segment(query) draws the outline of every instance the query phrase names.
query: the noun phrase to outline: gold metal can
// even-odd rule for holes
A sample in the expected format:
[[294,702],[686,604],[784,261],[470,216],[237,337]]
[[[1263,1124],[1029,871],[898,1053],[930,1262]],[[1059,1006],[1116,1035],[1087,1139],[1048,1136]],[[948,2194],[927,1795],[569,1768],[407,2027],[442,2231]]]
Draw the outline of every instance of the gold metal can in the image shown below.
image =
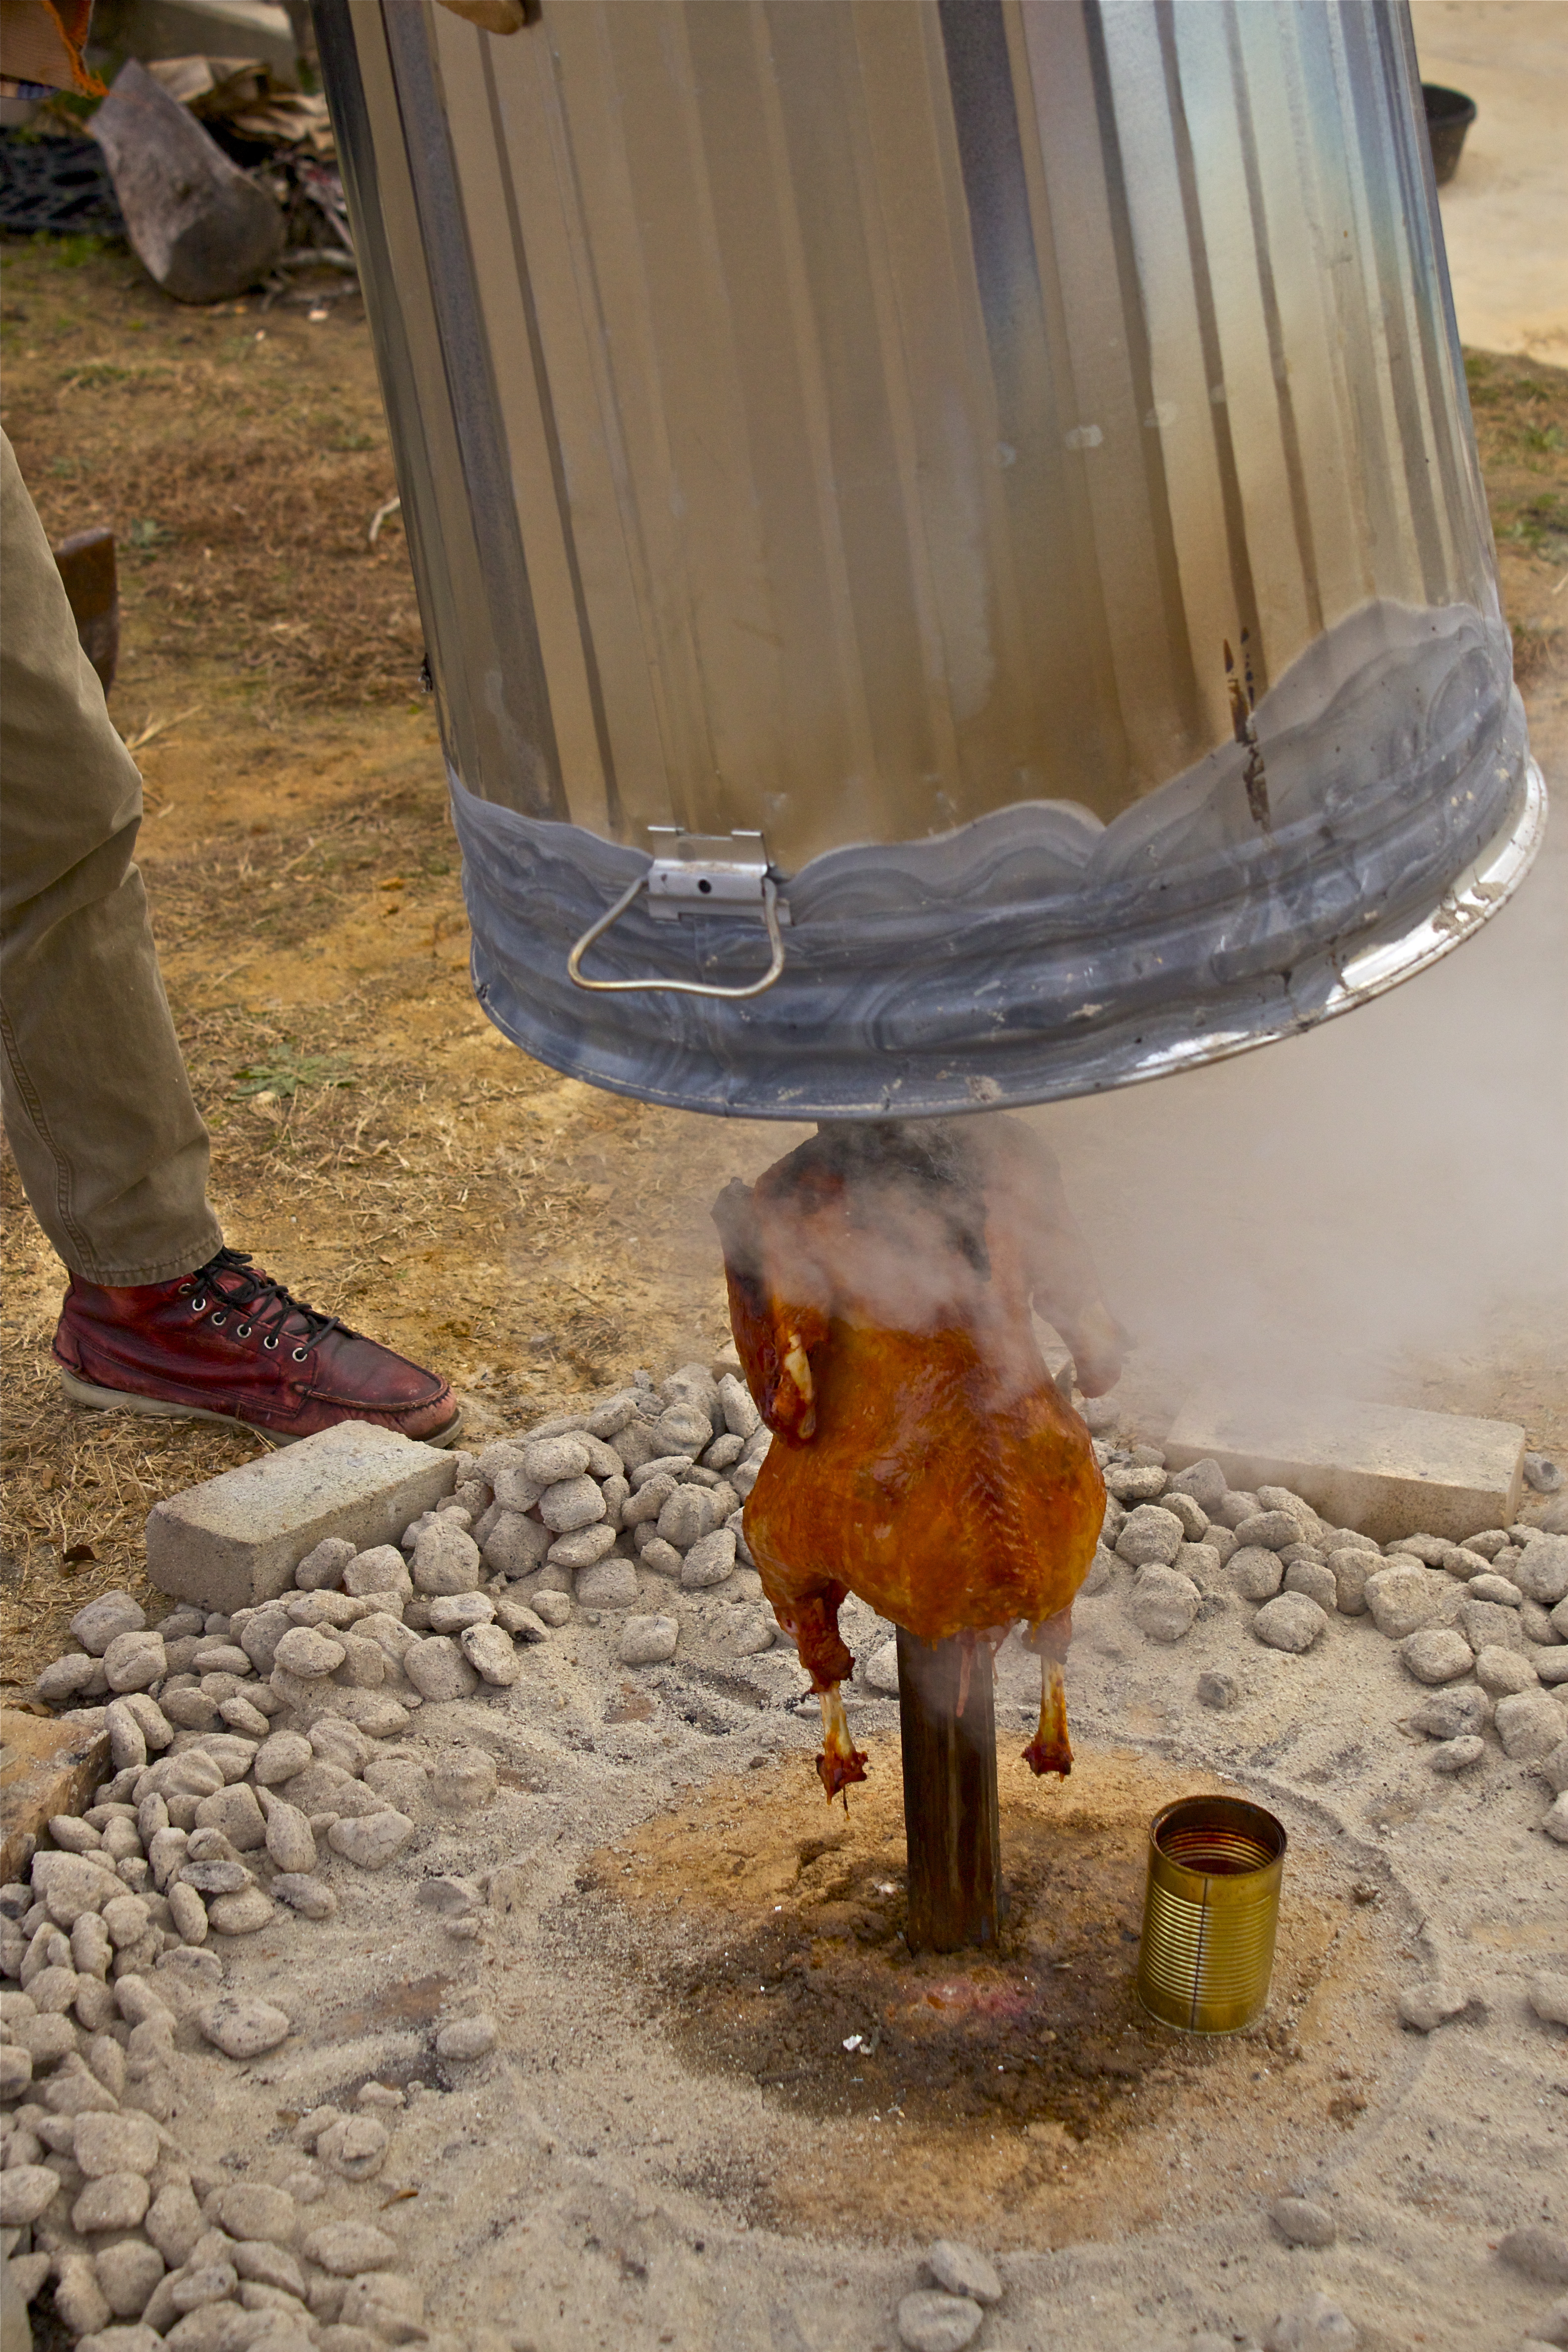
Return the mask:
[[1205,1794],[1165,1806],[1151,1823],[1145,1901],[1137,1982],[1138,1998],[1151,2015],[1179,2030],[1210,2033],[1237,2032],[1254,2022],[1266,2007],[1272,1969],[1287,1836],[1281,1822],[1265,1810],[1242,1799]]

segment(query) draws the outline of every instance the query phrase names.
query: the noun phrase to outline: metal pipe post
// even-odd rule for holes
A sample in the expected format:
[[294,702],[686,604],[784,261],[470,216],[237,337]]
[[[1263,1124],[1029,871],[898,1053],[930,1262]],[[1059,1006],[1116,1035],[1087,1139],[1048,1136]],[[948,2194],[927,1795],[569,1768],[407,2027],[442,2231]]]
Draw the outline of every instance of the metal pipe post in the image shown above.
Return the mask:
[[991,1656],[984,1643],[974,1646],[963,1691],[965,1646],[959,1639],[926,1645],[900,1627],[897,1633],[909,1895],[908,1941],[912,1951],[948,1951],[996,1945],[1001,1901],[999,1812]]

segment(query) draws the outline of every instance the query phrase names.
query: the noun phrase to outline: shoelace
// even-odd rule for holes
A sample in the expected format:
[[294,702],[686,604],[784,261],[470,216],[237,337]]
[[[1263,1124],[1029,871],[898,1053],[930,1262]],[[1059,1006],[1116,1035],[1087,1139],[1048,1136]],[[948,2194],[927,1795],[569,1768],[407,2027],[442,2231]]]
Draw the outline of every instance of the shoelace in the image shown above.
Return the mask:
[[238,1311],[246,1319],[246,1328],[262,1328],[265,1346],[275,1347],[283,1336],[296,1336],[289,1328],[291,1318],[298,1317],[303,1327],[303,1346],[293,1349],[298,1360],[335,1329],[346,1329],[338,1316],[326,1316],[294,1298],[285,1286],[252,1269],[251,1256],[225,1246],[192,1277],[189,1286],[199,1291],[205,1286],[226,1311]]

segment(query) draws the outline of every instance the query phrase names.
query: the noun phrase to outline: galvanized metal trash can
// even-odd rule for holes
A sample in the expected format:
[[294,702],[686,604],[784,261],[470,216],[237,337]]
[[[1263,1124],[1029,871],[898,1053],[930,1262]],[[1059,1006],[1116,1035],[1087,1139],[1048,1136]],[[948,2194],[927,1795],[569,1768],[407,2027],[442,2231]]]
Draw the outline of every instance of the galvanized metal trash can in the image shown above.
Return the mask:
[[549,1064],[595,1084],[701,1110],[786,1118],[909,1116],[1034,1101],[1151,1076],[1294,1032],[1417,971],[1494,912],[1528,866],[1542,818],[1498,598],[1405,0],[546,0],[510,36],[483,30],[436,0],[316,0],[320,44],[382,374],[463,851],[478,992],[502,1030]]

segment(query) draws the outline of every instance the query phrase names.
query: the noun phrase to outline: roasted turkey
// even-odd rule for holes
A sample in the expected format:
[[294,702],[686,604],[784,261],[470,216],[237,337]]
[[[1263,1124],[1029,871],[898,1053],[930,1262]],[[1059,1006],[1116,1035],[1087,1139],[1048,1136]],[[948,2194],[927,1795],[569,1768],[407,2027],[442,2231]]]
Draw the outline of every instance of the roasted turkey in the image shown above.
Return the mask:
[[1119,1377],[1122,1335],[1102,1301],[1089,1254],[1072,1221],[1054,1157],[1021,1121],[986,1117],[955,1121],[835,1123],[768,1170],[752,1188],[733,1181],[714,1203],[725,1259],[733,1333],[750,1390],[774,1438],[744,1511],[744,1534],[777,1620],[793,1638],[822,1702],[826,1744],[816,1765],[829,1799],[866,1771],[848,1733],[839,1685],[854,1664],[837,1626],[847,1591],[928,1643],[959,1636],[990,1659],[1014,1623],[1043,1658],[1040,1726],[1024,1754],[1037,1774],[1071,1769],[1062,1675],[1073,1599],[1092,1560],[1106,1497],[1089,1433],[1048,1375],[1032,1324],[1032,1306],[1069,1348],[1083,1392],[1100,1394]]

